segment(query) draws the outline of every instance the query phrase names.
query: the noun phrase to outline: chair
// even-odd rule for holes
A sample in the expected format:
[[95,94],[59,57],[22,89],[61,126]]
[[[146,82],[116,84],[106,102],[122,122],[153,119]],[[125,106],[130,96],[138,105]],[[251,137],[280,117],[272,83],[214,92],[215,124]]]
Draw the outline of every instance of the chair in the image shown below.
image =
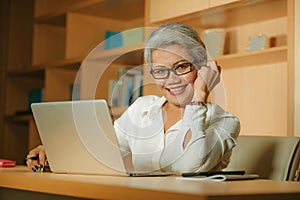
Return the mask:
[[225,170],[244,170],[248,173],[253,173],[257,174],[264,179],[281,180],[294,181],[299,180],[300,144],[300,137],[290,137],[268,136],[240,136],[237,140],[237,146],[233,150],[230,163]]

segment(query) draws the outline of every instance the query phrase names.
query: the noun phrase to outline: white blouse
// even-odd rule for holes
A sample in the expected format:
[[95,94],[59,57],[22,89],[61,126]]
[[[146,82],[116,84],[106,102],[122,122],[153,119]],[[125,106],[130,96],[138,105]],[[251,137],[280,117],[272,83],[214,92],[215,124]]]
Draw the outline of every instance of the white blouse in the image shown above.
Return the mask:
[[[135,170],[140,171],[156,170],[180,172],[202,171],[213,170],[220,170],[224,168],[228,165],[232,150],[239,133],[240,125],[238,118],[230,113],[226,112],[216,104],[209,103],[205,106],[193,105],[187,105],[182,119],[168,129],[166,133],[164,131],[164,124],[162,114],[162,107],[166,100],[165,97],[151,96],[145,96],[136,100],[119,119],[115,121],[114,125],[123,157],[132,153],[132,160]],[[183,144],[185,136],[189,129],[193,135],[187,145],[184,149]]]

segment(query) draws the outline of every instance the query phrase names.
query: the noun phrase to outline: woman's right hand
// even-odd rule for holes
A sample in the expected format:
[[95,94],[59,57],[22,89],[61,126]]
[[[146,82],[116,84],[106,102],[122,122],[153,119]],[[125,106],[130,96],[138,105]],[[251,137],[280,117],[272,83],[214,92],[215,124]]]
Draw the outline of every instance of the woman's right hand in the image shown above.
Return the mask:
[[[26,159],[27,160],[26,162],[27,166],[35,172],[36,171],[38,171],[42,169],[46,166],[48,166],[47,159],[46,161],[46,156],[44,148],[42,145],[40,145],[30,151],[27,156]],[[33,157],[37,157],[37,159],[29,159],[31,158],[35,158]]]
[[198,71],[197,77],[194,83],[194,95],[192,101],[199,101],[206,102],[207,98],[209,94],[213,89],[220,81],[220,79],[221,67],[217,65],[215,61],[208,61],[206,65],[207,66],[202,66]]

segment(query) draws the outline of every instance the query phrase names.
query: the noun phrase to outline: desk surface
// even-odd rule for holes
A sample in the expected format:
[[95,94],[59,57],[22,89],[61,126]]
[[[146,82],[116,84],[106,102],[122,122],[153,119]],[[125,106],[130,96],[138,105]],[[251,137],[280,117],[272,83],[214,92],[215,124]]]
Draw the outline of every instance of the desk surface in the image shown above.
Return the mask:
[[55,174],[53,173],[33,173],[24,166],[19,166],[12,168],[0,168],[0,187],[37,192],[85,198],[110,199],[139,199],[146,196],[146,199],[164,198],[165,199],[219,199],[223,199],[235,197],[243,197],[243,199],[251,198],[255,197],[257,199],[261,198],[265,199],[269,199],[280,196],[280,199],[291,198],[296,199],[300,199],[300,182],[275,181],[269,180],[255,180],[233,181],[218,182],[208,181],[201,181],[179,180],[175,176],[163,177],[128,177],[108,176],[86,175]]

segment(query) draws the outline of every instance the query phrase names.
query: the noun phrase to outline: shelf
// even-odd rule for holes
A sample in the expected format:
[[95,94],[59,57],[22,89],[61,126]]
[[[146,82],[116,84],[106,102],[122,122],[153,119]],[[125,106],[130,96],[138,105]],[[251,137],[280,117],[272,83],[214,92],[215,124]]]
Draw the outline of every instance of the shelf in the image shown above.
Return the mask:
[[88,56],[89,61],[96,61],[103,62],[103,61],[107,62],[108,59],[111,59],[112,61],[116,61],[116,63],[123,63],[133,65],[139,65],[142,63],[143,55],[144,43],[141,43],[132,45],[128,46],[125,46],[108,50],[102,50],[92,53]]
[[[105,50],[97,52],[97,54],[92,55],[91,60],[99,60],[101,63],[101,60],[107,60],[107,58],[115,58],[115,63],[125,63],[129,65],[139,65],[142,63],[144,43],[126,46],[109,50]],[[14,77],[18,77],[22,76],[43,78],[45,69],[52,68],[75,69],[79,69],[81,62],[86,58],[83,56],[79,57],[61,60],[40,64],[36,65],[32,67],[28,67],[16,70],[11,70],[7,72],[8,76]]]
[[11,70],[7,72],[7,76],[12,77],[24,77],[38,79],[44,79],[45,73],[45,72],[44,68],[34,68],[30,67],[32,68],[27,68],[15,70]]
[[[160,24],[172,21],[189,24],[194,27],[199,27],[202,29],[216,27],[232,27],[242,25],[249,24],[276,18],[285,17],[287,14],[287,7],[286,0],[275,0],[271,2],[264,0],[242,0],[244,1],[239,1],[220,6],[214,7],[191,13],[177,17],[171,18],[165,20],[154,22]],[[266,10],[272,11],[267,13]]]
[[66,59],[71,59],[75,57],[83,57],[87,55],[98,45],[104,45],[106,36],[104,35],[107,30],[119,32],[130,29],[143,26],[144,19],[142,18],[135,19],[130,21],[118,20],[111,18],[103,18],[89,15],[85,15],[77,12],[78,13],[67,13],[67,17],[65,26],[57,26],[53,25],[36,23],[34,27],[33,56],[33,65],[43,65],[43,63],[48,63],[54,61]]
[[[71,100],[72,85],[84,92],[83,86],[90,81],[94,74],[78,74],[81,64],[97,45],[104,43],[106,36],[106,31],[119,32],[139,27],[144,27],[144,0],[33,0],[28,2],[18,1],[13,1],[6,14],[10,14],[7,22],[9,26],[6,39],[8,48],[7,57],[7,63],[4,70],[5,85],[2,117],[3,131],[6,140],[2,143],[4,156],[12,158],[21,162],[28,150],[36,146],[39,137],[37,133],[33,116],[28,112],[29,108],[28,102],[29,92],[36,89],[43,89],[43,102]],[[130,67],[143,64],[143,43],[109,50],[102,49],[95,58],[102,60],[111,59],[98,89],[105,100],[108,95],[103,95],[109,77],[118,77],[118,71],[120,67]],[[112,118],[116,120],[127,108],[112,108]],[[97,63],[97,68],[104,68],[101,62]],[[86,82],[82,81],[82,77],[87,77]],[[12,149],[12,145],[18,147]],[[93,95],[94,99],[99,97]],[[134,42],[130,39],[129,43]]]
[[142,0],[117,0],[119,1],[113,0],[106,0],[101,3],[96,3],[93,5],[86,6],[82,8],[77,11],[79,13],[96,16],[101,17],[109,18],[119,20],[126,21],[144,17],[144,1]]
[[226,68],[235,68],[248,66],[259,65],[268,63],[285,62],[286,62],[287,56],[287,46],[281,46],[277,47],[274,47],[263,50],[242,53],[236,54],[231,54],[213,58],[215,60],[223,67]]
[[68,69],[68,68],[73,69],[79,68],[80,64],[84,59],[84,57],[74,57],[74,58],[58,60],[57,61],[49,62],[41,64],[32,67],[35,69],[35,68],[37,69],[41,68],[40,69],[54,68],[56,67]]
[[[36,11],[38,10],[37,8],[41,7],[45,8],[42,6],[41,5],[46,2],[45,1],[38,4],[40,2],[37,2],[36,9],[35,17],[35,21],[38,23],[42,23],[54,25],[63,26],[65,25],[66,12],[73,12],[82,9],[82,8],[97,4],[102,2],[105,0],[90,0],[88,1],[80,1],[76,3],[73,3],[73,5],[67,5],[62,5],[54,10],[53,11],[49,10],[45,12],[46,11]],[[51,2],[47,3],[49,4],[53,3]],[[56,3],[55,0],[54,3]],[[42,13],[37,13],[40,12]]]
[[74,69],[79,69],[80,64],[83,60],[85,58],[81,57],[77,57],[77,58],[68,59],[51,62],[42,64],[36,65],[35,66],[16,70],[11,70],[7,72],[8,76],[15,77],[22,77],[20,76],[33,77],[44,78],[45,69],[52,68]]
[[67,32],[65,27],[61,27],[43,24],[34,24],[34,31],[32,55],[32,65],[36,65],[47,62],[65,59],[66,49],[65,44],[66,38],[66,34]]
[[49,11],[48,13],[44,13],[40,15],[35,17],[35,21],[38,23],[42,23],[60,26],[65,26],[66,20],[66,14],[69,12],[74,12],[92,16],[108,18],[125,21],[132,20],[144,17],[144,1],[138,0],[120,0],[116,1],[112,0],[89,0],[87,1],[80,1],[71,5],[67,6],[63,6],[55,11]]
[[33,119],[33,116],[30,114],[22,114],[18,115],[13,115],[5,116],[5,119],[9,121],[9,122],[20,123],[29,123],[29,121]]

